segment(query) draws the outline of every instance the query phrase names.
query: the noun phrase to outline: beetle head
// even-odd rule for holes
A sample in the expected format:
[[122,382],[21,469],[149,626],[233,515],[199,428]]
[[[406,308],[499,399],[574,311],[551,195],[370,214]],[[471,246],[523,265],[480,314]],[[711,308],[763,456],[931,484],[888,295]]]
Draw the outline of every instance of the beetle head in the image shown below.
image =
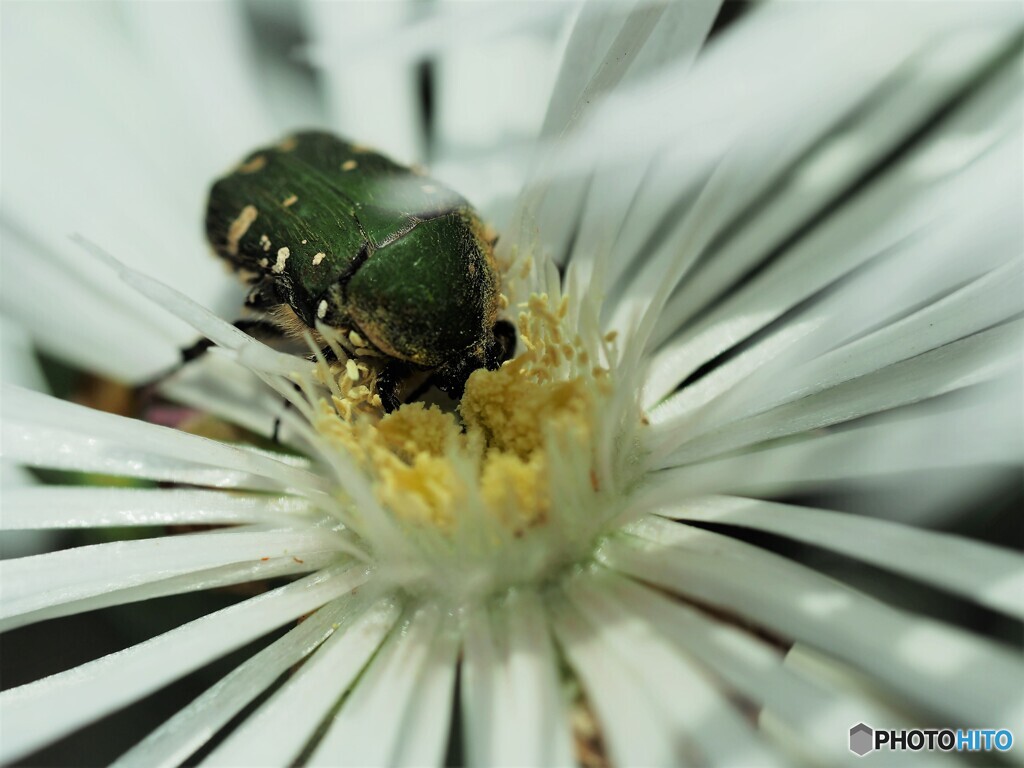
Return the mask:
[[440,366],[433,376],[433,382],[439,389],[455,399],[461,398],[468,378],[474,371],[483,368],[494,371],[504,362],[512,357],[515,351],[516,337],[514,328],[511,323],[502,320],[496,323],[484,344],[471,354],[461,356]]

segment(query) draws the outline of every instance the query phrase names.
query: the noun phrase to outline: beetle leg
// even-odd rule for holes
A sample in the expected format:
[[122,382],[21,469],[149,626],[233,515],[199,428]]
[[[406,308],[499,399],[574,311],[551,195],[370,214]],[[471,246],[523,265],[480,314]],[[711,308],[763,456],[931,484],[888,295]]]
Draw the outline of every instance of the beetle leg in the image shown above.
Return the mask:
[[411,374],[409,367],[404,363],[396,361],[390,361],[380,369],[376,381],[376,388],[385,412],[389,413],[397,409],[401,404],[399,397],[401,386]]
[[[272,442],[279,445],[279,434],[282,422],[282,416],[278,416],[274,419],[271,437]],[[283,407],[286,410],[293,407],[291,401],[285,399]]]
[[495,323],[492,331],[493,341],[488,347],[485,354],[485,364],[488,370],[495,370],[503,363],[513,357],[516,346],[516,331],[511,322],[500,320]]
[[[282,422],[282,416],[276,416],[273,423],[271,438],[272,442],[276,444],[280,444],[279,435]],[[286,411],[294,407],[292,401],[284,398],[283,406],[282,410]],[[298,384],[293,382],[293,386],[296,391],[301,393],[301,388]]]

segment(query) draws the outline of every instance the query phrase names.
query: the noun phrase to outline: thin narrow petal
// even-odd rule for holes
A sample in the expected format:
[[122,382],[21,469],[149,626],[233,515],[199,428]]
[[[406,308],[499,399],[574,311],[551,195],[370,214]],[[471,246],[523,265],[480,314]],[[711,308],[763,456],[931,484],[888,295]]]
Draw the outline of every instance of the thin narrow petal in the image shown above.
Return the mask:
[[[980,174],[964,192],[967,197],[980,197],[993,190],[1000,203],[975,205],[896,247],[893,256],[872,262],[819,301],[767,332],[766,336],[654,408],[650,415],[656,431],[665,431],[665,444],[671,443],[670,433],[691,435],[753,413],[869,372],[987,328],[1014,315],[1021,299],[1012,293],[1013,279],[1019,279],[1021,244],[1014,222],[1019,216],[1011,189],[992,189],[989,174]],[[977,258],[965,259],[960,257],[967,249],[976,250]],[[1009,154],[997,153],[991,161],[1008,160]],[[898,286],[899,290],[884,290],[882,286]]]
[[49,391],[28,333],[15,322],[4,314],[0,314],[0,373],[4,382],[43,392]]
[[[935,397],[996,379],[1014,371],[1021,364],[1020,351],[1024,342],[1024,321],[1020,320],[993,328],[818,392],[730,424],[724,419],[721,427],[684,441],[679,448],[663,460],[665,464],[677,466],[704,460],[759,443],[827,427]],[[817,388],[820,379],[810,386]]]
[[[674,59],[681,70],[692,60],[709,31],[719,3],[710,1],[682,3],[587,3],[582,6],[568,43],[541,132],[541,139],[553,139],[570,133],[587,114],[590,104],[628,78],[641,78]],[[525,230],[514,234],[521,249],[528,245],[526,230],[536,226],[543,240],[542,246],[560,262],[568,260],[567,247],[585,211],[584,204],[591,182],[586,177],[529,184],[520,199],[520,221]],[[619,189],[620,199],[616,209],[625,211],[636,190],[628,185]],[[608,171],[608,180],[621,180],[618,172]],[[647,164],[641,159],[636,162],[642,167]],[[652,152],[661,145],[651,144]]]
[[[436,606],[419,608],[399,630],[392,633],[330,725],[309,761],[312,766],[358,766],[391,764],[405,754],[403,725],[410,717],[410,709],[417,697],[417,687],[421,681],[441,671],[436,666],[454,668],[454,657],[439,658],[435,655],[451,643],[445,636],[448,631]],[[450,704],[429,714],[433,732],[447,735],[451,709]],[[439,748],[432,753],[418,755],[422,765],[441,764],[443,756],[443,737]]]
[[[620,88],[595,107],[575,138],[545,171],[554,178],[592,168],[595,160],[607,156],[608,145],[616,147],[624,164],[649,153],[651,148],[685,140],[697,148],[704,161],[719,158],[741,133],[744,142],[767,139],[787,155],[793,147],[777,141],[782,137],[758,136],[757,129],[772,126],[768,133],[806,131],[818,138],[842,115],[880,87],[899,67],[930,46],[959,32],[997,37],[1019,27],[1019,13],[997,1],[943,6],[942,13],[909,5],[893,8],[882,16],[869,6],[814,6],[762,5],[708,47],[691,76],[681,80],[671,67],[632,88]],[[871,57],[865,57],[860,42],[866,35],[875,39]],[[759,192],[739,189],[741,199]],[[813,59],[822,65],[811,70],[805,63]],[[767,172],[776,164],[771,157]]]
[[[97,544],[1,562],[0,572],[4,585],[4,599],[0,614],[0,628],[6,630],[30,621],[33,612],[111,592],[221,566],[274,558],[293,557],[340,550],[339,535],[331,532],[310,530],[301,532],[229,533],[196,534]],[[74,612],[74,605],[69,605],[67,613]]]
[[102,527],[183,525],[187,524],[226,525],[249,523],[284,523],[310,519],[312,508],[307,500],[297,497],[271,496],[260,494],[226,493],[206,490],[114,488],[82,486],[47,486],[16,489],[5,488],[3,516],[0,520],[0,529],[86,528]]
[[919,707],[966,723],[1019,722],[1024,712],[1024,667],[1017,656],[1004,648],[963,631],[889,607],[791,561],[739,541],[665,521],[647,522],[633,529],[645,536],[634,543],[623,539],[610,540],[600,556],[604,564],[752,620],[778,634],[815,646],[870,674],[880,684]]
[[[833,690],[813,684],[788,669],[779,650],[763,639],[632,580],[607,572],[596,574],[605,600],[614,600],[637,620],[644,621],[678,646],[682,651],[698,660],[727,685],[759,706],[763,706],[795,732],[828,764],[841,763],[853,759],[844,743],[836,737],[858,721],[899,724],[904,720],[858,692]],[[930,754],[922,763],[935,758]]]
[[587,574],[570,582],[566,591],[574,606],[588,619],[591,631],[601,636],[618,657],[617,661],[627,664],[642,682],[667,720],[676,743],[689,743],[682,751],[686,761],[701,765],[777,765],[776,761],[721,689],[705,678],[705,670],[677,652],[675,647],[657,634],[652,625],[639,619],[631,610],[606,596],[600,586],[594,583]]
[[280,460],[164,427],[94,410],[54,398],[3,385],[3,451],[7,458],[33,466],[94,472],[223,487],[239,486],[257,489],[278,486],[319,489],[324,482],[316,475]]
[[465,631],[461,706],[468,764],[481,766],[563,766],[574,762],[568,715],[562,696],[556,663],[545,616],[536,596],[522,592],[490,610],[479,610],[469,618]]
[[[649,157],[638,157],[627,166],[615,162],[613,148],[612,167],[597,170],[591,183],[578,221],[561,222],[560,226],[578,226],[573,239],[571,252],[564,257],[573,267],[566,285],[569,295],[580,296],[585,285],[597,294],[615,286],[619,278],[646,255],[643,246],[656,230],[666,211],[664,204],[676,204],[681,184],[678,176],[674,177],[670,188],[658,188],[657,205],[637,198],[658,186],[651,177],[658,177],[664,154],[674,151],[652,143]],[[695,59],[721,6],[719,2],[669,3],[649,38],[635,55],[635,59],[626,76],[626,83],[638,80],[670,62],[681,79],[687,75],[687,65]],[[627,228],[645,240],[634,247],[619,247],[619,238]],[[690,178],[699,177],[697,169],[691,168]]]
[[339,566],[199,619],[138,645],[27,685],[5,691],[0,696],[0,717],[4,724],[5,736],[0,748],[0,754],[5,761],[13,761],[66,734],[160,688],[173,680],[354,589],[366,580],[368,574],[361,569]]
[[938,403],[904,414],[884,414],[842,430],[806,433],[753,450],[651,474],[636,499],[636,508],[642,511],[660,503],[677,501],[681,492],[690,496],[726,492],[742,493],[787,491],[804,483],[846,482],[920,471],[1012,464],[1024,458],[1024,443],[1019,432],[1019,379],[1011,375],[951,396]]
[[563,598],[551,595],[549,606],[550,621],[563,654],[582,683],[587,699],[597,716],[601,736],[611,761],[617,765],[674,766],[680,763],[681,757],[677,734],[672,733],[667,720],[651,698],[646,686],[624,665],[619,662],[605,639]]
[[[844,663],[800,643],[796,643],[785,653],[784,668],[796,679],[808,682],[828,695],[846,703],[850,707],[844,723],[835,721],[830,740],[834,745],[835,733],[843,733],[853,724],[860,722],[871,723],[885,723],[887,728],[908,729],[928,727],[929,723],[921,720],[919,713],[909,713],[894,702],[870,680]],[[934,750],[929,752],[893,752],[891,756],[893,764],[963,766],[963,762],[957,753],[945,754]],[[762,710],[761,722],[762,728],[770,728],[765,719],[774,720],[777,716],[773,709]],[[853,756],[842,744],[848,764],[863,764],[860,757]],[[794,736],[800,737],[801,731],[796,729]]]
[[360,673],[367,662],[380,646],[400,615],[400,605],[392,596],[377,600],[367,608],[368,603],[362,603],[362,612],[353,612],[343,631],[336,631],[320,650],[299,669],[289,681],[230,735],[202,764],[209,766],[264,766],[288,765],[296,761],[320,724]]
[[[794,168],[767,195],[762,204],[733,224],[735,228],[696,274],[673,295],[659,321],[653,340],[658,346],[714,300],[722,292],[788,240],[819,213],[828,212],[828,202],[837,199],[915,131],[926,125],[949,100],[970,89],[994,58],[1003,52],[1014,35],[1014,31],[993,28],[988,36],[971,29],[939,39],[891,73],[885,73],[869,98],[855,106],[836,129],[797,161]],[[938,150],[941,141],[931,146]]]
[[158,385],[160,393],[172,400],[206,414],[210,414],[262,436],[272,438],[277,427],[277,441],[294,448],[300,448],[281,414],[289,407],[289,401],[268,387],[265,381],[236,360],[212,351],[194,360]]
[[211,738],[239,712],[270,686],[281,675],[312,652],[349,621],[359,599],[353,596],[345,596],[319,609],[284,636],[237,667],[185,707],[163,723],[143,740],[112,764],[120,768],[153,768],[178,766]]
[[[964,193],[975,185],[970,175],[957,173],[989,155],[1019,153],[1017,114],[1010,106],[1016,86],[1009,70],[940,126],[929,144],[923,144],[902,159],[820,226],[798,241],[766,269],[733,292],[698,321],[670,339],[654,356],[644,403],[651,405],[662,399],[693,371],[820,291],[905,239],[940,221],[944,211],[954,211],[964,204]],[[921,172],[932,149],[965,134],[977,137],[961,151],[952,170]],[[980,162],[979,169],[987,172],[989,186],[1004,178],[1006,165]],[[899,290],[898,285],[876,287],[883,292]],[[973,250],[973,242],[962,243],[963,251]]]
[[342,555],[334,549],[315,553],[291,554],[214,567],[126,587],[117,588],[68,602],[59,602],[19,615],[4,623],[8,628],[47,620],[53,618],[168,596],[309,573],[334,565],[340,561]]
[[454,622],[450,622],[441,628],[430,649],[430,655],[425,663],[414,690],[413,696],[406,709],[402,730],[390,763],[397,766],[417,767],[427,765],[444,766],[452,713],[457,660],[461,636]]
[[[114,281],[107,280],[107,285],[97,288],[74,272],[82,269],[81,258],[75,267],[68,266],[76,261],[68,255],[57,256],[44,245],[28,239],[7,225],[0,227],[0,248],[3,252],[4,279],[0,287],[5,312],[27,330],[41,350],[84,370],[101,372],[119,381],[142,383],[175,365],[180,359],[180,350],[187,342],[192,330],[171,320],[166,330],[146,321],[135,306],[126,306],[124,298],[148,305],[150,314],[154,308]],[[76,307],[74,313],[55,312],[54,307]],[[63,250],[77,251],[70,242],[61,242]],[[6,383],[19,383],[5,375]]]
[[735,497],[707,497],[686,502],[662,513],[674,519],[724,523],[765,531],[829,549],[949,590],[967,599],[1024,619],[1024,557],[1009,550],[960,537],[855,515]]
[[297,374],[313,375],[314,364],[302,358],[278,352],[250,336],[232,324],[222,319],[184,293],[140,271],[132,269],[95,243],[80,235],[74,235],[73,240],[92,255],[115,271],[123,281],[144,296],[173,313],[219,346],[245,355],[247,363],[252,367],[282,375]]

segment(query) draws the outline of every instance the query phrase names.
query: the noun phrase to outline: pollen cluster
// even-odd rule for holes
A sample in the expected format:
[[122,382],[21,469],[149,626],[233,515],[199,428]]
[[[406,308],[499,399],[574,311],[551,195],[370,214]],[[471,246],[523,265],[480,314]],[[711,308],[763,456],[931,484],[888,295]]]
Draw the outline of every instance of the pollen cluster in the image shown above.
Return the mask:
[[346,451],[371,479],[376,498],[401,526],[426,527],[454,536],[469,516],[483,516],[513,538],[521,538],[548,523],[552,506],[552,452],[567,452],[589,469],[582,473],[586,493],[598,493],[590,456],[596,410],[607,391],[607,370],[590,364],[590,356],[580,338],[565,339],[566,300],[553,307],[547,296],[533,296],[519,314],[519,338],[526,350],[494,371],[478,370],[469,377],[463,398],[453,413],[414,401],[389,414],[381,415],[373,388],[371,369],[350,359],[342,371],[332,368],[332,398],[319,400],[315,425],[318,432]]

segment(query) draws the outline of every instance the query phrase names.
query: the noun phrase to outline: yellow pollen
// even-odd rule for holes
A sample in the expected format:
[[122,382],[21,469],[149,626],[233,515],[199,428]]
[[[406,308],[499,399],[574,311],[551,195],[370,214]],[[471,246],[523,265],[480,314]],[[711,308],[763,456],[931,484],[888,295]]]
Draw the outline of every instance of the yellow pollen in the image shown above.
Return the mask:
[[[532,296],[518,319],[519,339],[527,350],[495,370],[478,369],[469,377],[456,414],[418,402],[406,403],[390,414],[380,414],[380,394],[376,391],[377,363],[352,360],[319,373],[335,394],[316,405],[315,429],[346,451],[370,477],[376,497],[400,525],[429,526],[443,533],[454,532],[461,519],[473,509],[494,521],[506,536],[519,537],[545,525],[552,515],[551,457],[567,452],[580,459],[576,486],[583,494],[596,494],[601,491],[592,450],[594,426],[610,387],[606,369],[578,361],[589,357],[580,336],[562,331],[569,307],[567,300],[551,303],[546,296]],[[356,347],[366,343],[352,330],[347,339]]]

